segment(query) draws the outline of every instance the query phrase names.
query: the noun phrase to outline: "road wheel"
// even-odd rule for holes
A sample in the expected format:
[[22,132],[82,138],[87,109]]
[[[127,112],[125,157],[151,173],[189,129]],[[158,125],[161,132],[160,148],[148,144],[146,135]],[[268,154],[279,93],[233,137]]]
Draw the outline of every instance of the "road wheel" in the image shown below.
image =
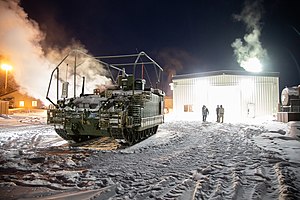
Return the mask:
[[123,130],[123,134],[124,138],[129,145],[131,145],[135,143],[135,138],[133,132],[133,130],[131,129],[126,128]]

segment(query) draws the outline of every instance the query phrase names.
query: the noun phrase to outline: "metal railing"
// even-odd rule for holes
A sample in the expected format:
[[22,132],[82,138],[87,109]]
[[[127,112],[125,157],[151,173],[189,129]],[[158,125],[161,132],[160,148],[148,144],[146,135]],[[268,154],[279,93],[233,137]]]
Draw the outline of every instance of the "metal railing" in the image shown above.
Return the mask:
[[280,112],[300,112],[300,106],[290,106],[292,105],[288,106],[282,106],[281,104],[279,111]]
[[[60,68],[61,64],[69,57],[74,57],[75,61],[73,70],[74,86],[74,99],[76,96],[76,83],[77,85],[76,75],[78,75],[75,69],[83,63],[78,63],[76,57],[81,54],[101,64],[102,65],[107,67],[110,73],[111,77],[110,77],[115,84],[116,79],[110,70],[111,69],[117,70],[119,73],[123,73],[125,76],[129,76],[125,72],[125,68],[123,67],[129,66],[133,66],[133,83],[137,79],[137,75],[136,70],[137,66],[142,66],[141,71],[143,79],[144,73],[148,76],[148,80],[150,83],[151,87],[153,87],[148,73],[145,66],[149,65],[154,67],[154,71],[156,76],[155,84],[156,88],[158,83],[162,84],[162,77],[163,68],[144,52],[141,52],[137,54],[124,55],[110,56],[99,56],[97,57],[89,55],[84,52],[80,50],[75,49],[75,50],[70,51],[54,69],[52,72],[50,79],[46,96],[46,99],[50,101],[57,109],[58,105],[54,101],[54,100],[49,97],[49,93],[54,79],[56,79],[56,100],[58,103],[59,97],[60,80],[61,75]],[[122,60],[125,58],[132,58],[129,60]],[[132,90],[134,95],[134,85],[133,84],[133,89]]]

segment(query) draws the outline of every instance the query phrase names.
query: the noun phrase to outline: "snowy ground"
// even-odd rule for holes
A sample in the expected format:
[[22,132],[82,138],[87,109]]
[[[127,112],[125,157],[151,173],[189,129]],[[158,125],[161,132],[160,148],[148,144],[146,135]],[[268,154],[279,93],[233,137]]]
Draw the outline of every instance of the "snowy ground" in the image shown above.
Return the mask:
[[166,122],[159,127],[157,134],[140,143],[128,148],[110,151],[86,150],[79,148],[71,147],[56,134],[51,126],[46,125],[45,113],[29,113],[22,115],[0,117],[0,194],[3,199],[146,199],[300,199],[300,145],[299,138],[290,136],[287,124],[280,123],[266,119],[254,120],[242,123],[221,123],[209,122],[203,123],[198,120],[187,120],[183,121],[171,115],[166,116]]

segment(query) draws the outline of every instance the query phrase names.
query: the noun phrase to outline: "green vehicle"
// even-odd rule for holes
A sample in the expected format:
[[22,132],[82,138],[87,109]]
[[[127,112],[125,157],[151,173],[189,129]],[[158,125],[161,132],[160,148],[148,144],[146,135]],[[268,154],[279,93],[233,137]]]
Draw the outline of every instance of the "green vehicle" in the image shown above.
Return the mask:
[[[162,89],[162,75],[163,69],[152,59],[144,52],[130,55],[108,56],[92,57],[78,50],[74,50],[65,57],[53,71],[51,75],[46,98],[51,102],[47,114],[47,124],[53,124],[57,134],[67,141],[77,143],[100,137],[108,137],[125,141],[130,145],[137,143],[157,132],[158,125],[164,123],[164,117],[163,113],[164,105],[164,93]],[[106,74],[110,74],[111,85],[106,85],[104,89],[101,85],[95,88],[89,93],[85,93],[85,87],[86,79],[90,76],[85,69],[78,70],[85,66],[90,69],[95,69],[97,65],[106,69]],[[71,62],[74,58],[74,67],[70,68],[65,62]],[[70,87],[74,88],[72,97],[68,97]],[[50,96],[52,91],[56,97],[56,103]],[[82,78],[82,85],[77,83],[78,76]],[[79,72],[87,73],[87,76],[79,75]],[[89,62],[82,61],[86,56],[89,60]],[[73,87],[67,80],[72,79]],[[63,81],[64,74],[66,74],[66,80]],[[81,92],[78,96],[78,86]],[[151,85],[154,79],[155,86]],[[62,89],[61,96],[58,92]],[[90,60],[94,63],[90,66]],[[128,71],[132,72],[129,74],[125,73]],[[145,76],[150,80],[146,81]],[[68,69],[66,73],[64,69]]]

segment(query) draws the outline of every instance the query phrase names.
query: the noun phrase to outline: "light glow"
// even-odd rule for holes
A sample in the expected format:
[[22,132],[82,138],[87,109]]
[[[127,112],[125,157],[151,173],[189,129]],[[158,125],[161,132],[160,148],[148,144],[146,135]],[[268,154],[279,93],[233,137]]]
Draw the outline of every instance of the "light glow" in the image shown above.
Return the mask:
[[1,67],[2,69],[7,71],[12,70],[12,66],[7,64],[1,64]]
[[19,105],[20,107],[24,107],[25,103],[24,101],[19,101]]
[[262,70],[262,65],[259,59],[255,57],[251,58],[250,58],[241,62],[241,67],[243,67],[246,71],[251,72],[261,72]]

